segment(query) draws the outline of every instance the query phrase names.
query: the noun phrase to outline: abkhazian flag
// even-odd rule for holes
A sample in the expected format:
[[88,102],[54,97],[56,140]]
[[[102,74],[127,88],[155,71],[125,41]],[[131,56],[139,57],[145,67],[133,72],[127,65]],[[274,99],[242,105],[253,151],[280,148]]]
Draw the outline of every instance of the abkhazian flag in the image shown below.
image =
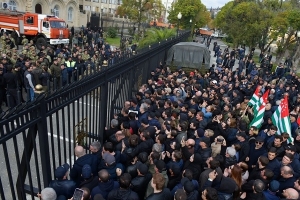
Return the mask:
[[265,105],[266,105],[269,94],[269,90],[267,90],[260,99],[259,102],[260,105],[258,111],[255,115],[249,126],[249,127],[253,126],[258,128],[258,130],[261,126],[263,122],[263,119],[265,111]]
[[254,114],[256,115],[259,109],[259,95],[261,88],[261,86],[257,86],[257,87],[252,97],[248,103],[248,105],[253,107]]
[[287,96],[285,96],[281,103],[273,114],[271,118],[274,125],[276,125],[278,128],[278,134],[281,134],[285,132],[289,134],[288,143],[292,143],[293,142],[293,138],[291,134],[291,124],[289,115],[288,102]]

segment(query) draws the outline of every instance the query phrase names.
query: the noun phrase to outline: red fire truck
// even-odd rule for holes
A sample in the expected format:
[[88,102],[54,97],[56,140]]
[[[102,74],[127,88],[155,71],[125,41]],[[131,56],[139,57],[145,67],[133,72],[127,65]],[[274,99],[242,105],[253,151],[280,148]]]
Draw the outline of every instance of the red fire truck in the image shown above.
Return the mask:
[[19,44],[23,35],[29,40],[33,40],[37,48],[41,50],[41,46],[47,46],[47,44],[55,45],[62,44],[69,44],[69,31],[64,20],[52,15],[38,14],[34,13],[13,11],[5,10],[0,10],[0,25],[1,31],[10,33],[15,32],[14,38],[18,44]]

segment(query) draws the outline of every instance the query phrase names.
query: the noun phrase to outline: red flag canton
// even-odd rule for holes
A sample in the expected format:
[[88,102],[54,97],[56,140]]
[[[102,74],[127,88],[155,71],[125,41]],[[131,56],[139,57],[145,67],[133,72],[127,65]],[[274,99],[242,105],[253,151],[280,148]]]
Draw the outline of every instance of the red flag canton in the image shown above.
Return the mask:
[[289,116],[288,102],[287,97],[288,96],[285,96],[283,101],[282,101],[280,105],[281,107],[281,118],[284,118]]

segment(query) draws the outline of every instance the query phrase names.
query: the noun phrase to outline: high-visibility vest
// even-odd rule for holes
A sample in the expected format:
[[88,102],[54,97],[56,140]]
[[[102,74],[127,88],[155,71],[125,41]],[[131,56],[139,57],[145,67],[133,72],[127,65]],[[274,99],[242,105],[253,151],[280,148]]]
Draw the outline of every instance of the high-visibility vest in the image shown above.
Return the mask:
[[70,63],[70,61],[66,61],[65,63],[68,69],[70,67],[74,68],[74,67],[76,63],[75,61],[71,61]]

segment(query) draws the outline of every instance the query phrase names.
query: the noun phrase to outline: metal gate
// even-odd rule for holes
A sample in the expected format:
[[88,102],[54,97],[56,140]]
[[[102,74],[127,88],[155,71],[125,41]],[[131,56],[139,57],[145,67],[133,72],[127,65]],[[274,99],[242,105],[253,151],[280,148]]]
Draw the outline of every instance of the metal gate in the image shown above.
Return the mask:
[[65,163],[69,163],[71,167],[75,161],[74,152],[75,145],[80,144],[86,147],[88,154],[89,144],[93,141],[98,140],[102,142],[104,129],[112,118],[114,114],[119,112],[125,101],[132,97],[142,83],[146,83],[150,71],[154,69],[159,65],[160,61],[164,61],[167,50],[173,45],[188,38],[189,33],[187,32],[174,39],[162,42],[151,47],[137,52],[137,55],[129,55],[119,60],[114,65],[103,68],[77,81],[72,82],[60,90],[55,90],[47,94],[41,94],[36,97],[35,101],[20,105],[7,111],[0,119],[0,144],[1,148],[0,155],[1,160],[0,165],[0,195],[2,200],[9,199],[34,199],[37,193],[49,185],[49,183],[54,177],[54,172],[55,168]]

